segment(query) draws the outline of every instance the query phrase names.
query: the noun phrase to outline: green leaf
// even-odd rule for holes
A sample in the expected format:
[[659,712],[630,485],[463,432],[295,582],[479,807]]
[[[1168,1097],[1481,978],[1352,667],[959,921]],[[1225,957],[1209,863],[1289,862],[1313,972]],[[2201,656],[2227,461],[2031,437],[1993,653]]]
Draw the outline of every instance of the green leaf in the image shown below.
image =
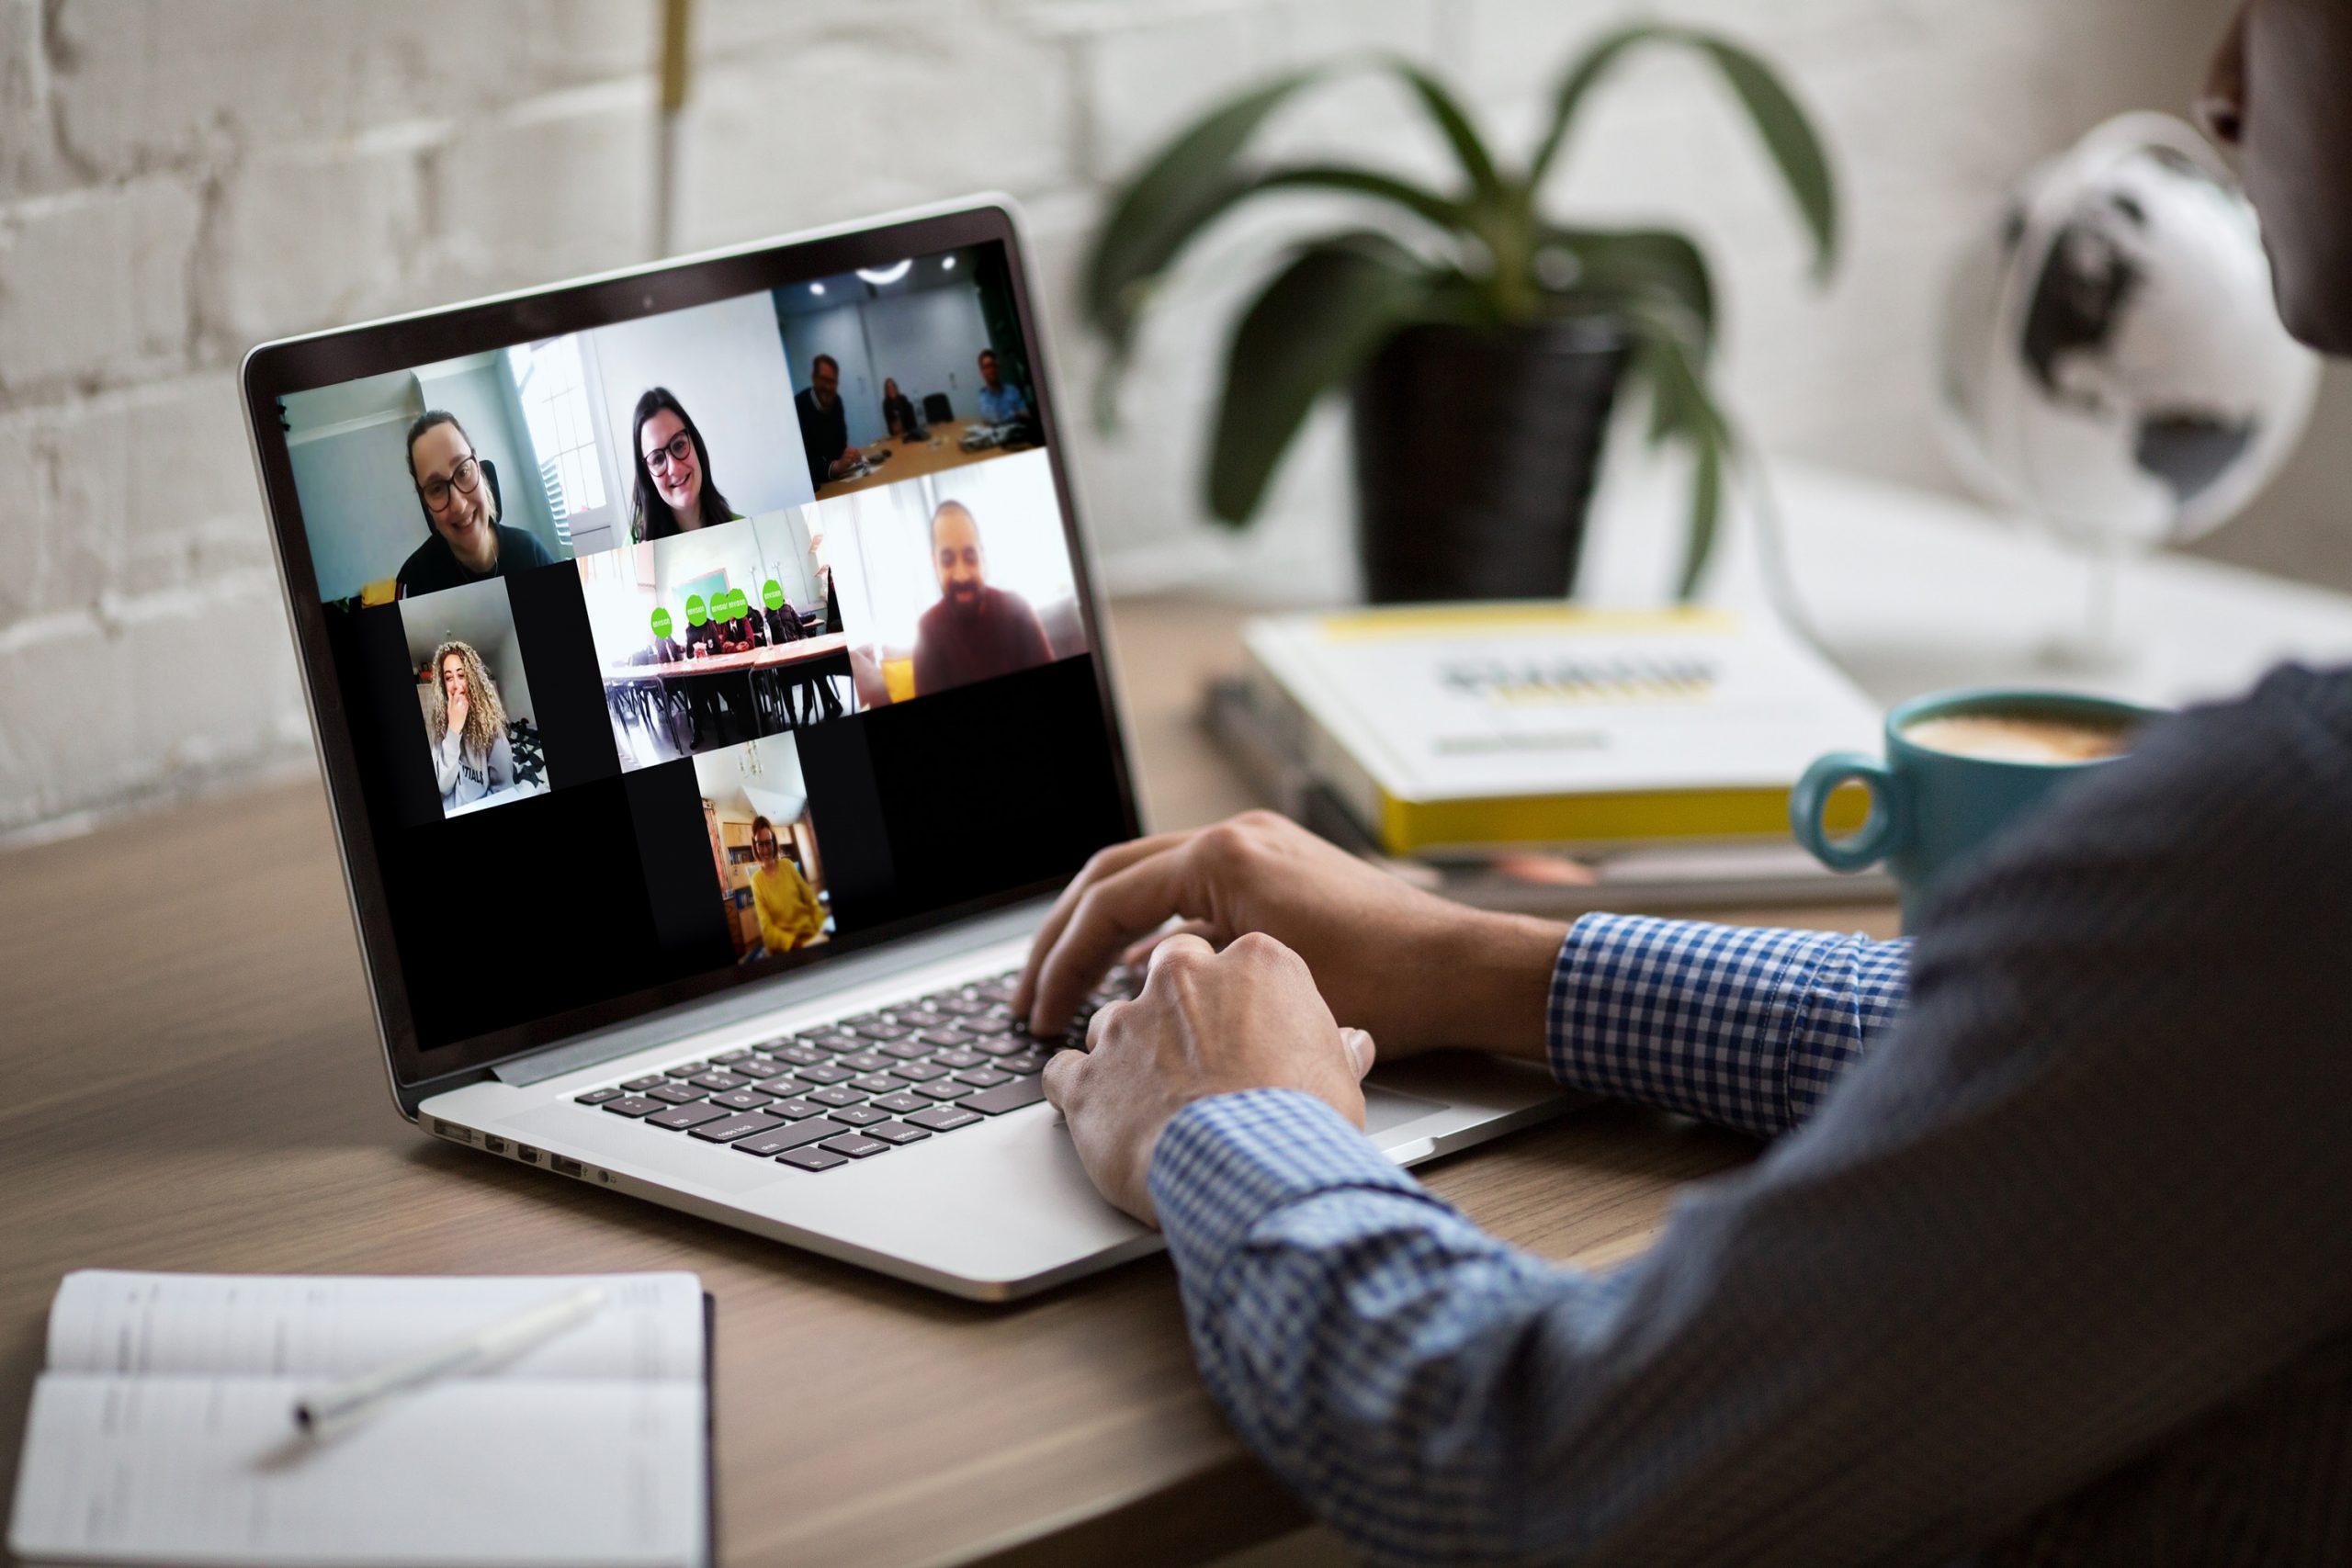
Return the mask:
[[1581,268],[1576,292],[1609,308],[1623,300],[1665,302],[1689,314],[1691,329],[1690,346],[1702,367],[1711,355],[1717,321],[1717,296],[1711,267],[1697,244],[1680,231],[1662,230],[1610,231],[1563,229],[1548,231],[1545,243],[1562,246],[1574,254]]
[[1465,110],[1439,79],[1409,62],[1396,57],[1390,65],[1411,87],[1445,138],[1468,177],[1475,197],[1483,204],[1499,206],[1503,194],[1503,183],[1494,161]]
[[1531,188],[1541,183],[1565,142],[1567,131],[1591,90],[1630,50],[1645,43],[1677,37],[1682,29],[1657,24],[1635,24],[1604,36],[1570,68],[1555,89],[1551,118],[1530,163],[1527,183]]
[[1722,500],[1724,457],[1723,446],[1712,433],[1693,440],[1693,468],[1690,525],[1675,597],[1686,602],[1692,598],[1713,550],[1719,528]]
[[1572,67],[1556,87],[1551,119],[1530,164],[1529,187],[1538,185],[1555,164],[1576,117],[1595,85],[1634,49],[1654,43],[1673,43],[1692,49],[1712,62],[1736,96],[1794,199],[1815,245],[1816,277],[1826,277],[1834,265],[1840,228],[1835,184],[1826,150],[1808,116],[1771,67],[1760,56],[1721,35],[1669,25],[1643,23],[1606,35]]
[[1430,285],[1419,261],[1384,235],[1361,231],[1306,248],[1272,278],[1238,322],[1228,354],[1226,381],[1213,439],[1206,499],[1213,516],[1234,525],[1248,522],[1260,504],[1275,468],[1319,397],[1351,381],[1396,326],[1414,317]]
[[1238,179],[1231,165],[1264,120],[1294,94],[1320,75],[1317,71],[1287,73],[1233,97],[1170,140],[1118,192],[1087,263],[1082,301],[1090,321],[1116,342],[1130,330],[1134,310],[1132,286],[1155,275],[1192,233],[1231,203]]
[[1838,236],[1838,214],[1835,186],[1825,148],[1806,114],[1770,66],[1754,53],[1718,36],[1693,34],[1690,40],[1709,55],[1741,100],[1795,200],[1815,243],[1815,276],[1826,278],[1834,264]]

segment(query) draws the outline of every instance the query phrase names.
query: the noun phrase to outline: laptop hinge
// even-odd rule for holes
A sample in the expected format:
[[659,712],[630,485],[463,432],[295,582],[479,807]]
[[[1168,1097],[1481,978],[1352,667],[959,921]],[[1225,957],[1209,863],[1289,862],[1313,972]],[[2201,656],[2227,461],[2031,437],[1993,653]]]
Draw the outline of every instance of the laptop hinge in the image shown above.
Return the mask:
[[872,952],[830,957],[808,973],[780,976],[770,984],[751,986],[532,1053],[492,1066],[489,1075],[504,1084],[526,1086],[663,1044],[670,1041],[743,1020],[818,1002],[827,997],[889,979],[893,976],[1020,936],[1035,927],[1050,905],[1047,900],[1031,900],[957,923],[950,930],[890,942]]

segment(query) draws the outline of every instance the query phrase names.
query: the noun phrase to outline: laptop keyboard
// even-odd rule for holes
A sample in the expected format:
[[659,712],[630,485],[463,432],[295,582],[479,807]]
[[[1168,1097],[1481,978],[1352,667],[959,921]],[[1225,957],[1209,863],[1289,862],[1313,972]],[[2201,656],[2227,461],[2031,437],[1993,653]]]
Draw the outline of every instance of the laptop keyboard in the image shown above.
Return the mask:
[[1141,976],[1116,969],[1080,1010],[1063,1039],[1049,1045],[1034,1039],[1008,1007],[1016,973],[931,993],[917,999],[674,1066],[575,1096],[576,1102],[673,1134],[682,1135],[811,1172],[823,1171],[950,1133],[1043,1101],[1043,1064],[1056,1048],[1082,1045],[1087,1021],[1102,1004],[1132,997]]

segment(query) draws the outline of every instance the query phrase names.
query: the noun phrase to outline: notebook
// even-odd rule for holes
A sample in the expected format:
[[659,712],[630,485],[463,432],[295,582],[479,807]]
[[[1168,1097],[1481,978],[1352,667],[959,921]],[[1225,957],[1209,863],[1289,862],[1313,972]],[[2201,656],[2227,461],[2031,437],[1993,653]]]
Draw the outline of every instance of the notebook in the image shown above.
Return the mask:
[[[671,1568],[710,1559],[707,1302],[691,1273],[493,1278],[247,1277],[84,1270],[66,1277],[50,1311],[46,1365],[34,1392],[9,1531],[10,1551],[30,1562],[356,1565],[561,1564]],[[320,1442],[297,1437],[289,1412],[298,1394],[421,1352],[592,1285],[606,1299],[588,1318],[503,1363],[400,1395],[347,1431]]]

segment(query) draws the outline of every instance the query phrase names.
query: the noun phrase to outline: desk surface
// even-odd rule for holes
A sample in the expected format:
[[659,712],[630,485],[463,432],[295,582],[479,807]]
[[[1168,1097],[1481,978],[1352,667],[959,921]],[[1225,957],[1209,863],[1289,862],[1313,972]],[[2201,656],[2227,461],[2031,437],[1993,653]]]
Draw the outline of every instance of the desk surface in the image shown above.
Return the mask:
[[[1290,1529],[1304,1516],[1232,1438],[1196,1382],[1166,1259],[1150,1258],[1009,1309],[968,1303],[428,1140],[400,1120],[389,1101],[318,786],[306,783],[130,820],[85,838],[0,855],[0,1493],[9,1495],[50,1297],[63,1271],[83,1266],[235,1271],[458,1272],[695,1269],[717,1298],[719,1543],[726,1562],[1188,1562]],[[1420,1168],[1430,1186],[1507,1238],[1552,1257],[1602,1263],[1639,1248],[1656,1228],[1678,1183],[1744,1162],[1754,1147],[1732,1135],[1608,1108]],[[1189,722],[1199,674],[1233,658],[1235,612],[1173,603],[1117,604],[1113,619],[1151,818],[1160,826],[1202,823],[1250,802]],[[1890,931],[1893,918],[1838,910],[1821,923]]]

